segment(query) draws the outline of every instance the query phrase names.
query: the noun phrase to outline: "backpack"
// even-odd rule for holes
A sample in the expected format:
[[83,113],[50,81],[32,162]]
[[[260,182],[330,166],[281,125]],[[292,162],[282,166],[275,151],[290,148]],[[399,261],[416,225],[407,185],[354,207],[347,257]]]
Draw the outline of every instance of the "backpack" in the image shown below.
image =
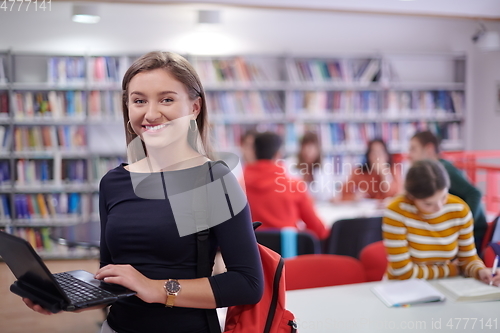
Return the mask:
[[[284,268],[284,260],[279,254],[262,245],[258,244],[263,269],[264,283],[264,290],[262,298],[257,304],[232,306],[228,308],[226,319],[224,332],[237,333],[297,333],[297,326],[294,316],[291,312],[285,309],[285,293],[286,295]],[[210,228],[197,233],[197,277],[206,277],[211,275],[212,269],[209,258],[209,238]],[[215,308],[206,310],[209,329],[210,333],[220,333],[220,326]],[[253,222],[254,230],[263,223],[260,222]],[[214,163],[220,162],[227,166],[223,161],[218,161]],[[213,181],[212,173],[210,172],[211,180]]]
[[[237,333],[298,333],[294,315],[290,311],[285,309],[285,293],[286,295],[284,268],[284,260],[279,254],[260,244],[258,244],[259,251],[263,268],[264,282],[264,292],[262,298],[257,304],[232,306],[228,308],[227,312],[224,332]],[[198,232],[198,268],[206,271],[209,266],[208,255],[208,240],[209,230]],[[220,332],[218,320],[216,313],[211,310],[207,310],[208,322],[209,320],[210,333],[216,333]],[[255,221],[253,224],[255,229],[263,223]]]

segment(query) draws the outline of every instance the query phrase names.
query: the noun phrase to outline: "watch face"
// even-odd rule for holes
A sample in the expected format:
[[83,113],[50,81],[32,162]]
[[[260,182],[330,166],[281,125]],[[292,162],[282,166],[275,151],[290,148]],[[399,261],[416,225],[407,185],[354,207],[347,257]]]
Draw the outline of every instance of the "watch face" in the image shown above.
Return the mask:
[[177,282],[179,281],[171,280],[169,281],[167,281],[165,286],[168,292],[172,293],[176,293],[180,291],[180,284]]

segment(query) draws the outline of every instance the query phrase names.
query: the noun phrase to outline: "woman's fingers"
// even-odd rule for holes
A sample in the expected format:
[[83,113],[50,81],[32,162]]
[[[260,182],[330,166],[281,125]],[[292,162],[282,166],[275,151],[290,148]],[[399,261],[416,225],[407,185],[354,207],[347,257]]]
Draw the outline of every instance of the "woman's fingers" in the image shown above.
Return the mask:
[[42,314],[48,315],[52,315],[53,313],[45,309],[39,305],[26,298],[23,298],[23,300],[28,307],[32,309],[32,310]]

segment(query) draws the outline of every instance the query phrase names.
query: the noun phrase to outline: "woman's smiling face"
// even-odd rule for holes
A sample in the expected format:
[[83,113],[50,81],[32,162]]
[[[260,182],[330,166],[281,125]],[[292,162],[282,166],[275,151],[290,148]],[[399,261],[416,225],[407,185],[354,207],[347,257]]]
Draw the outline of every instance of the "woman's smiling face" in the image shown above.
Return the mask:
[[186,88],[182,83],[172,77],[167,70],[161,68],[148,71],[141,72],[134,76],[130,81],[128,89],[128,106],[130,122],[132,128],[142,139],[149,148],[160,148],[165,147],[180,140],[186,140],[189,127],[190,120],[196,118],[200,111],[200,98],[193,100],[190,99]]

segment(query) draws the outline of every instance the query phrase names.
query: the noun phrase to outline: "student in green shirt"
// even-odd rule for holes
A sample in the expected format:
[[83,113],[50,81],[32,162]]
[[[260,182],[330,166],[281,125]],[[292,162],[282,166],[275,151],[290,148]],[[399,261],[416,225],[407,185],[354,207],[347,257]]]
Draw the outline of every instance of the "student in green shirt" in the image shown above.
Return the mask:
[[454,166],[448,161],[439,157],[439,143],[437,138],[431,131],[424,131],[415,134],[410,141],[409,154],[409,158],[412,163],[419,160],[426,159],[432,159],[437,160],[442,163],[449,175],[450,181],[449,193],[458,196],[468,204],[473,215],[474,221],[474,237],[477,251],[480,253],[482,240],[486,231],[487,225],[485,213],[481,203],[481,192],[466,179],[463,173]]

